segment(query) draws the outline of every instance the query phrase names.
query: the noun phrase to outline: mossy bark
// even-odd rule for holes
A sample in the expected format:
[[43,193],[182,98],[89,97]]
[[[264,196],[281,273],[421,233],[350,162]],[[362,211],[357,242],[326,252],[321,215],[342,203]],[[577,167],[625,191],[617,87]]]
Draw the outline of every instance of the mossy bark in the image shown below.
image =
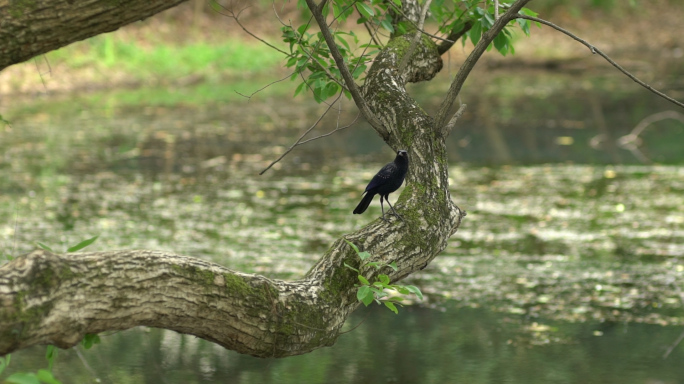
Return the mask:
[[410,161],[406,185],[395,206],[404,220],[392,217],[386,222],[378,218],[365,227],[344,237],[372,255],[370,261],[395,262],[399,270],[381,270],[361,265],[351,247],[342,239],[337,240],[301,280],[285,281],[232,271],[216,264],[185,256],[145,250],[58,255],[42,250],[22,256],[0,268],[0,355],[36,344],[53,344],[65,348],[74,345],[86,334],[125,329],[140,325],[163,328],[198,336],[239,352],[264,357],[282,357],[306,353],[318,348],[334,344],[346,319],[359,305],[356,296],[357,277],[343,264],[359,265],[362,274],[372,281],[379,272],[387,274],[395,282],[423,268],[444,249],[465,215],[453,202],[449,193],[447,156],[444,130],[406,92],[405,83],[432,79],[443,65],[435,44],[428,38],[420,39],[406,66],[400,72],[399,65],[410,44],[410,36],[398,36],[393,38],[379,54],[368,73],[362,92],[369,108],[383,126],[379,132],[393,149],[407,149]]
[[149,1],[115,0],[97,0],[85,1],[63,0],[20,0],[16,1],[0,1],[0,70],[13,64],[19,63],[41,54],[102,33],[113,31],[125,25],[144,19],[181,3],[186,0],[153,0]]

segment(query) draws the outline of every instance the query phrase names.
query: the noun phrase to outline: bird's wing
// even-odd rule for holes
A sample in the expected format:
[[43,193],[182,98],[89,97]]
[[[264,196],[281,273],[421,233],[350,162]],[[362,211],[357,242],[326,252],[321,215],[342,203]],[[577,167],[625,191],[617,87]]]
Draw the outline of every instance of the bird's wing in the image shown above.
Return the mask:
[[385,165],[373,178],[367,186],[365,190],[366,192],[383,184],[389,180],[393,173],[397,171],[397,165],[393,162]]

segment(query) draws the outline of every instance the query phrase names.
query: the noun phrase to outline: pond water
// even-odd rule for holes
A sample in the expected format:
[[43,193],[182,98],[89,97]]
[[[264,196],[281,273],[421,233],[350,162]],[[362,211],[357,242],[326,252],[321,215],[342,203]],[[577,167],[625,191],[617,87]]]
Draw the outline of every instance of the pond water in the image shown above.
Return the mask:
[[[684,179],[684,122],[676,110],[639,133],[639,147],[620,146],[619,138],[629,134],[642,119],[673,108],[611,73],[592,77],[525,72],[515,77],[504,72],[480,77],[462,97],[469,106],[461,124],[451,136],[451,190],[454,201],[469,214],[445,251],[429,267],[406,280],[426,293],[425,301],[400,309],[399,316],[377,307],[361,308],[348,320],[347,331],[335,346],[303,356],[274,360],[245,357],[198,339],[168,331],[142,328],[102,335],[102,343],[85,352],[81,347],[60,352],[54,372],[62,382],[151,383],[228,382],[243,383],[303,383],[389,382],[404,383],[684,383],[684,346],[675,344],[683,329],[681,278],[684,274]],[[38,241],[60,251],[91,236],[101,236],[88,250],[135,248],[161,249],[208,259],[234,269],[288,279],[301,276],[337,237],[361,227],[381,213],[374,203],[365,215],[350,215],[368,179],[394,155],[364,123],[297,148],[262,176],[257,174],[281,154],[326,106],[309,105],[275,88],[247,102],[234,94],[234,86],[210,87],[203,85],[189,89],[122,91],[3,104],[2,116],[13,124],[0,129],[0,255],[15,256],[32,250]],[[3,375],[46,367],[43,347],[13,353],[10,367]],[[356,115],[348,101],[323,121],[315,136],[351,122]],[[428,111],[434,109],[446,83],[411,87]],[[673,79],[673,93],[683,87]]]

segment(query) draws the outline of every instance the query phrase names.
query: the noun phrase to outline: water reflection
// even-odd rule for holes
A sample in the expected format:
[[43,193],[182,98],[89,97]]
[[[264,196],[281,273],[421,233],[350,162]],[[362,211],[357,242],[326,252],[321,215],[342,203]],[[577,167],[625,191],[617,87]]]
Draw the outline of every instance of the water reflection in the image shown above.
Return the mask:
[[[82,354],[82,361],[73,349],[61,352],[56,367],[56,376],[70,382],[93,382],[96,378],[103,383],[188,383],[211,382],[249,383],[351,383],[374,382],[407,383],[620,383],[677,383],[684,375],[684,366],[678,363],[684,357],[681,347],[666,359],[661,356],[679,334],[681,330],[653,325],[608,322],[560,323],[543,319],[530,320],[523,316],[502,314],[480,309],[447,309],[439,311],[415,307],[403,309],[399,316],[377,307],[357,311],[349,320],[346,329],[363,322],[357,329],[342,336],[334,347],[318,350],[306,355],[282,359],[260,359],[238,354],[193,337],[156,329],[136,329],[103,337],[103,343]],[[13,358],[13,371],[45,365],[42,348],[34,348]]]

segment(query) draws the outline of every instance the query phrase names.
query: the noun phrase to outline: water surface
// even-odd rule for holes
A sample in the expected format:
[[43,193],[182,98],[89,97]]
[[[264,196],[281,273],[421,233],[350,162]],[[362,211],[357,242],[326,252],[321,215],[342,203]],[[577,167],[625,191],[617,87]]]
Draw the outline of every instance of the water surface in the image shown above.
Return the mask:
[[[600,76],[590,87],[568,76],[529,76],[525,82],[526,101],[491,91],[521,88],[520,81],[502,75],[478,86],[483,92],[463,95],[470,106],[461,126],[451,135],[451,189],[453,200],[469,214],[443,254],[427,268],[407,279],[428,294],[424,302],[401,309],[398,316],[379,308],[362,308],[347,322],[346,330],[364,321],[335,345],[303,356],[271,361],[242,356],[195,338],[164,330],[136,329],[102,336],[103,343],[88,351],[62,351],[55,372],[63,382],[157,383],[214,382],[258,383],[378,381],[404,383],[460,382],[505,383],[678,383],[682,377],[682,347],[677,345],[666,360],[662,358],[683,330],[681,280],[684,268],[684,171],[680,146],[684,125],[676,119],[664,120],[644,131],[640,150],[649,161],[615,145],[615,139],[628,134],[641,119],[662,110],[663,105],[642,93],[622,89],[614,98],[604,97],[621,82]],[[376,201],[365,215],[350,215],[368,179],[394,155],[363,123],[297,149],[261,177],[257,174],[280,155],[325,107],[291,102],[288,94],[272,94],[247,102],[224,90],[206,97],[206,88],[183,89],[184,101],[164,97],[166,90],[111,93],[18,104],[2,115],[13,123],[0,132],[0,252],[12,256],[31,251],[39,241],[61,251],[90,236],[101,236],[88,250],[152,248],[208,259],[234,269],[290,280],[302,276],[335,239],[362,226],[381,214]],[[9,372],[44,368],[44,347],[14,353]],[[316,130],[321,134],[352,121],[356,113],[347,101]],[[444,90],[414,87],[421,100],[428,103]]]

